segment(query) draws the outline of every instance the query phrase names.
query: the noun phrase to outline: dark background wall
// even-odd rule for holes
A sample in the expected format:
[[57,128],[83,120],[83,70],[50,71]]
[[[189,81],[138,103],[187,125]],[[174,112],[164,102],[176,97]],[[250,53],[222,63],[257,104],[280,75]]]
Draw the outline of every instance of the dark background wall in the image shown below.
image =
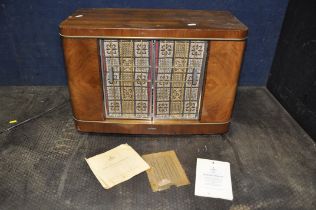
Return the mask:
[[283,0],[178,0],[160,1],[162,0],[140,0],[136,1],[128,0],[115,0],[110,1],[102,0],[31,0],[0,0],[0,85],[55,85],[66,84],[66,79],[64,71],[63,57],[58,32],[58,24],[75,10],[79,8],[102,7],[149,8],[201,9],[218,10],[230,10],[243,22],[249,27],[249,39],[242,70],[240,84],[245,85],[265,85],[270,68],[281,26],[288,1]]
[[268,83],[268,89],[272,92],[285,108],[310,135],[310,136],[316,140],[316,0],[307,0],[303,1],[299,0],[291,0],[288,7],[285,18],[276,53]]

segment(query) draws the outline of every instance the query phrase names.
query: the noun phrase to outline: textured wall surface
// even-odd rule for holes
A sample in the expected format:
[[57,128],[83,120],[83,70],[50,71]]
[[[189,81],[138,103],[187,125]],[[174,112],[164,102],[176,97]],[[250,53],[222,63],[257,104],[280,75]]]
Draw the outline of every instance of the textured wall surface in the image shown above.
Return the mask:
[[270,76],[268,82],[268,87],[269,89],[286,109],[310,135],[316,142],[316,56],[316,0],[310,0],[303,1],[297,0],[291,0],[285,18],[284,23],[272,67]]
[[79,0],[75,1],[51,0],[42,1],[38,0],[0,0],[0,85],[49,85],[66,84],[66,77],[64,71],[63,55],[58,32],[58,26],[60,22],[78,8],[107,7],[142,8],[164,8],[187,9],[229,10],[249,27],[249,38],[240,80],[240,85],[265,85],[272,61],[288,0],[259,0],[255,1],[251,0],[174,0],[165,1],[151,0],[152,1],[144,0],[135,1],[127,0],[118,0],[114,1],[100,0],[89,1]]

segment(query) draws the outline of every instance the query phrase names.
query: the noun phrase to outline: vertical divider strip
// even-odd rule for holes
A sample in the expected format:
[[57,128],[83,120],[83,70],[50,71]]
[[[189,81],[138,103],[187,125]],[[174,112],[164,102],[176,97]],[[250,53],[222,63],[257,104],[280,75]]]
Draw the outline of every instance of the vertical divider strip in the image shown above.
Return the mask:
[[155,83],[156,77],[155,79],[156,63],[156,40],[152,40],[151,58],[151,77],[150,94],[151,92],[150,102],[151,106],[150,107],[150,115],[151,121],[154,121],[154,107],[156,107],[156,103],[155,96],[156,98],[155,90],[156,92]]

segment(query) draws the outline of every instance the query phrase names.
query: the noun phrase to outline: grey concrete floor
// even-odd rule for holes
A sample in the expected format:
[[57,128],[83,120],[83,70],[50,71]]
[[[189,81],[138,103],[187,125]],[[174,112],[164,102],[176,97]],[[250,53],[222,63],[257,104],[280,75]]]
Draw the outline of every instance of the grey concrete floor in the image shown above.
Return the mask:
[[[147,135],[114,135],[79,133],[74,128],[66,87],[0,87],[0,209],[120,209],[151,209],[155,210],[170,209],[216,209],[244,210],[253,209],[285,209],[289,210],[316,209],[316,147],[313,141],[279,104],[265,88],[255,87],[244,87],[239,89],[230,132],[224,135],[151,136]],[[123,143],[129,143],[139,154],[144,154],[169,150],[175,150],[191,182],[190,185],[155,193],[151,191],[145,172],[109,190],[103,189],[88,167],[84,159],[108,150]],[[234,197],[233,201],[194,196],[195,167],[197,157],[230,162]],[[9,120],[17,120],[18,124],[9,124]]]

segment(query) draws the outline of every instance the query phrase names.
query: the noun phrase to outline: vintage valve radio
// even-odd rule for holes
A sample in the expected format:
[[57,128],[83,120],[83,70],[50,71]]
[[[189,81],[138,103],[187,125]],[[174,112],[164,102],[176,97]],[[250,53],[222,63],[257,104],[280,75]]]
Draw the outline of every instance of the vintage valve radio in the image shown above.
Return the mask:
[[223,133],[227,131],[232,112],[247,33],[247,27],[228,12],[218,11],[184,10],[112,9],[82,9],[77,11],[60,24],[60,34],[62,38],[73,114],[76,126],[79,131],[113,133],[144,134],[208,134]]

